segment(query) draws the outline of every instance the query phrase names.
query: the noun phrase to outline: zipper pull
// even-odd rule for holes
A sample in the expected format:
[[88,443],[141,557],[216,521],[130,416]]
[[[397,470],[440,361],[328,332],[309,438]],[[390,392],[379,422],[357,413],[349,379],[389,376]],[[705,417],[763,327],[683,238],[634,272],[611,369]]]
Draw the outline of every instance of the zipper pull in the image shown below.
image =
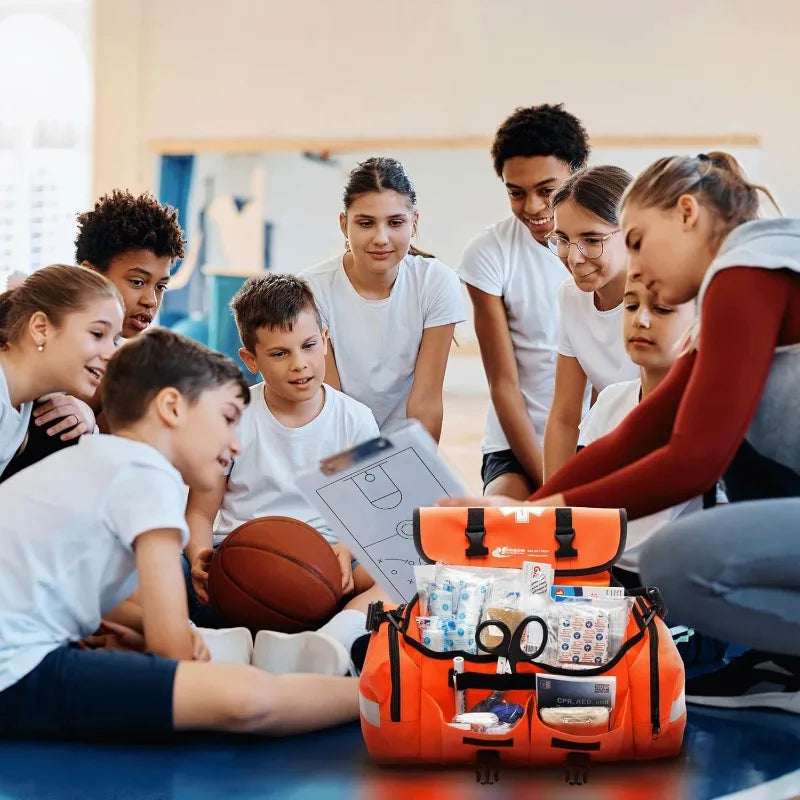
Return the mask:
[[499,782],[499,767],[500,761],[498,752],[495,750],[478,750],[476,754],[476,781],[481,785],[492,785]]
[[588,782],[590,767],[590,755],[580,752],[570,752],[567,756],[565,767],[565,780],[569,785],[580,786]]
[[660,735],[661,730],[660,721],[655,721],[652,725],[652,730],[651,739],[654,741],[658,739]]

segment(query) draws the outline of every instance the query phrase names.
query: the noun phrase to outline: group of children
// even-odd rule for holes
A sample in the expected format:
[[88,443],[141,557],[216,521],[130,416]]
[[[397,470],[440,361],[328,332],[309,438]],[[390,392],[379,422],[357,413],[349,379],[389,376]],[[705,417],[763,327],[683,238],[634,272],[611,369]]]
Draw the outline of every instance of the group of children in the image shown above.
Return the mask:
[[[776,614],[799,633],[798,616],[781,592],[796,593],[798,561],[784,563],[797,544],[776,530],[769,554],[781,553],[782,569],[769,571],[757,558],[744,569],[722,568],[737,542],[724,541],[715,520],[737,506],[695,513],[723,475],[729,500],[772,498],[756,512],[765,519],[798,511],[800,491],[800,426],[788,417],[800,368],[800,222],[758,219],[758,193],[728,155],[663,158],[635,179],[615,166],[586,167],[590,147],[582,124],[559,105],[517,109],[500,127],[491,150],[494,166],[509,195],[512,214],[471,241],[456,272],[412,245],[418,220],[415,190],[402,165],[392,158],[371,158],[355,167],[345,188],[340,222],[345,252],[299,276],[270,274],[248,280],[231,302],[246,367],[263,380],[249,388],[232,360],[164,329],[149,330],[184,242],[175,214],[150,197],[116,191],[80,217],[75,267],[46,266],[0,297],[0,534],[3,575],[0,596],[0,734],[29,736],[135,734],[197,728],[278,733],[308,730],[355,718],[359,709],[351,655],[365,632],[365,608],[384,594],[298,491],[293,476],[321,459],[416,417],[438,441],[443,419],[442,386],[455,326],[465,318],[460,280],[467,286],[492,401],[483,444],[484,497],[447,500],[456,505],[583,505],[627,508],[633,521],[616,577],[627,586],[656,579],[681,622],[699,618],[711,634],[768,649],[775,672],[757,652],[726,668],[736,678],[699,687],[695,700],[720,704],[718,694],[742,699],[768,671],[780,703],[800,701],[798,645],[774,644],[763,628]],[[208,573],[215,547],[243,522],[270,514],[295,517],[327,537],[341,565],[344,606],[322,629],[302,634],[228,632],[209,604]],[[230,635],[247,636],[243,665],[210,659]],[[733,597],[755,570],[771,603]],[[720,597],[728,617],[748,619],[745,637],[729,618],[716,629],[711,608]],[[689,556],[698,524],[712,557],[696,565]],[[749,542],[746,506],[747,524],[724,526]],[[768,703],[761,689],[740,704]]]

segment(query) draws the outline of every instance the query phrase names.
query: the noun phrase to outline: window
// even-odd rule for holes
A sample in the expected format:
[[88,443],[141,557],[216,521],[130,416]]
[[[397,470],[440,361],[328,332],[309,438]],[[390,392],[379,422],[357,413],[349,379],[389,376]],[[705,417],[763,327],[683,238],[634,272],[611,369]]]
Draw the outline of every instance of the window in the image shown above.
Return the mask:
[[92,112],[92,84],[87,56],[88,3],[75,0],[71,2],[47,3],[47,13],[11,13],[6,6],[0,13],[0,73],[14,78],[0,82],[0,107],[4,110],[0,125],[0,291],[14,273],[24,274],[49,263],[74,261],[75,215],[89,206],[91,191],[90,139]]

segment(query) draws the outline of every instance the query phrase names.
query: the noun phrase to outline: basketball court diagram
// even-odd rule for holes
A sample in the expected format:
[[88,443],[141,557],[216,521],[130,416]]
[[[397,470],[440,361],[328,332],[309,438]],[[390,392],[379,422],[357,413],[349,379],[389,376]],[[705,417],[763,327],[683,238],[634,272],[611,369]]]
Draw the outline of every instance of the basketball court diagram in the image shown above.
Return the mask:
[[347,532],[347,543],[357,542],[358,547],[351,547],[355,557],[365,556],[369,562],[364,565],[371,572],[379,571],[384,578],[379,583],[389,583],[403,599],[409,599],[415,592],[414,566],[426,563],[418,556],[413,539],[413,512],[416,508],[434,505],[436,501],[450,493],[437,478],[414,447],[406,447],[358,471],[338,478],[317,489],[316,494],[327,509],[326,516],[333,525],[335,521]]

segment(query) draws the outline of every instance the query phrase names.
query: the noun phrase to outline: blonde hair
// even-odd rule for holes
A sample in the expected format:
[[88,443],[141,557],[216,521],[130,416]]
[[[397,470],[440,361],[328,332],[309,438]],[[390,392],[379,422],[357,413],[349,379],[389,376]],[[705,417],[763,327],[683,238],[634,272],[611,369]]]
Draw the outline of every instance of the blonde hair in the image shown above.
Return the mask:
[[763,186],[751,183],[740,165],[732,155],[719,151],[695,156],[676,156],[661,158],[642,172],[624,192],[620,205],[621,210],[628,204],[665,209],[673,208],[682,195],[692,195],[717,215],[725,231],[759,217],[759,192],[763,193],[780,214],[780,208],[768,189]]

